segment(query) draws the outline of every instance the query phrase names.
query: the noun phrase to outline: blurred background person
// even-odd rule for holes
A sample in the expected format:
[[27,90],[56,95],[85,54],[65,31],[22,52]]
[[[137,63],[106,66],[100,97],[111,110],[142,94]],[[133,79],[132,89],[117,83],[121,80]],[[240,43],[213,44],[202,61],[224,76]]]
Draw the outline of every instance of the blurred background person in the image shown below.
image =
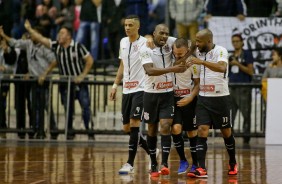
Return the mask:
[[199,26],[197,20],[199,16],[203,9],[204,4],[204,0],[171,0],[169,4],[169,8],[170,14],[172,19],[175,19],[177,32],[178,33],[178,37],[193,40],[195,40],[195,36],[198,31]]
[[[234,52],[229,58],[229,83],[239,83],[250,84],[252,81],[252,77],[254,72],[253,65],[254,60],[251,51],[243,49],[244,44],[242,36],[240,34],[236,34],[231,37],[232,44],[234,48]],[[244,143],[248,144],[250,140],[251,118],[252,91],[252,88],[245,86],[239,86],[241,87],[235,86],[237,87],[230,88],[230,94],[232,102],[232,120],[233,124],[238,110],[242,113],[244,121],[243,122],[243,130],[244,136],[243,135]]]
[[[7,78],[11,77],[7,74],[14,74],[16,66],[17,54],[14,48],[10,47],[7,43],[5,39],[3,39],[0,35],[0,79]],[[0,127],[1,129],[5,129],[7,128],[6,119],[6,117],[7,95],[9,90],[10,83],[1,81],[0,86]],[[1,138],[6,138],[6,134],[5,133],[1,134]]]

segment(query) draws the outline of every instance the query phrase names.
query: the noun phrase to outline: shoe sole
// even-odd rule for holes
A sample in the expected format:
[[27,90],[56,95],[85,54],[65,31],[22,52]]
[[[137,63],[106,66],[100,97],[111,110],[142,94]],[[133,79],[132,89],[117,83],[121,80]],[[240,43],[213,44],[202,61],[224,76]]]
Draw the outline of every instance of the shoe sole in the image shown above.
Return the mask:
[[197,176],[193,173],[188,173],[187,175],[188,177],[195,178]]
[[154,172],[149,174],[151,175],[149,176],[154,177],[159,177],[159,173],[158,172]]
[[169,175],[170,171],[169,173],[169,170],[161,170],[161,175]]
[[197,179],[198,178],[208,178],[208,175],[199,175],[201,176],[195,175]]
[[185,174],[187,172],[185,171],[181,172],[178,172],[178,175]]
[[134,174],[134,172],[130,172],[122,171],[118,173],[121,175]]

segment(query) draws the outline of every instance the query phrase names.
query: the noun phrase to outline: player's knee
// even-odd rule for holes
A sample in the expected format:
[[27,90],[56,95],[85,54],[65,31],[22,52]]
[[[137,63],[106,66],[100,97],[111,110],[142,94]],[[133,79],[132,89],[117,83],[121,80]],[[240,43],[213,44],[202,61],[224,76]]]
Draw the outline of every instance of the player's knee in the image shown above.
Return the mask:
[[182,128],[181,125],[177,124],[176,124],[172,126],[171,132],[173,135],[177,135],[181,133],[182,132]]
[[201,137],[208,137],[209,128],[206,126],[200,125],[198,128],[198,136]]
[[229,138],[232,134],[231,128],[224,128],[226,129],[221,129],[222,134],[223,138]]
[[169,123],[162,123],[160,129],[160,133],[163,135],[169,135],[170,133],[170,127],[171,127]]
[[189,139],[190,138],[195,137],[198,133],[198,131],[197,130],[193,130],[191,131],[187,131],[187,135]]

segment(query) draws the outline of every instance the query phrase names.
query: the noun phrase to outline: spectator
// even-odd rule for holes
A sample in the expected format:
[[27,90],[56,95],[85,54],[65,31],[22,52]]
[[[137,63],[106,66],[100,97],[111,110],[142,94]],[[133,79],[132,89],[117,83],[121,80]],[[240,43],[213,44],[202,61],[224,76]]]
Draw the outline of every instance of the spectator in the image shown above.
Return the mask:
[[148,29],[147,31],[148,25],[148,16],[149,12],[148,11],[149,9],[148,5],[147,0],[125,0],[125,5],[126,9],[125,10],[125,14],[126,16],[131,15],[133,14],[138,16],[140,19],[141,24],[140,29],[139,31],[140,35],[144,35],[148,34]]
[[282,15],[282,0],[276,0],[277,4],[277,10],[275,14],[276,16],[281,17]]
[[88,37],[88,36],[87,32],[90,32],[90,44],[89,42],[90,48],[90,52],[95,61],[96,59],[97,61],[99,50],[99,46],[100,30],[99,15],[99,11],[101,7],[102,0],[83,0],[81,7],[80,20],[80,26],[77,33],[76,41],[85,45],[87,45]]
[[74,7],[71,2],[71,0],[60,0],[61,5],[61,9],[58,14],[57,18],[55,20],[55,24],[60,28],[61,26],[72,27],[75,16]]
[[[9,45],[27,51],[28,72],[25,79],[38,77],[44,73],[49,64],[56,61],[55,54],[49,49],[40,44],[32,37],[26,40],[22,39],[16,40],[7,36],[0,27],[0,34],[5,40],[9,42]],[[49,86],[46,82],[44,85],[39,83],[33,83],[31,88],[30,95],[32,106],[32,125],[34,129],[36,134],[36,138],[42,139],[45,137],[44,126],[44,109],[48,110],[49,106],[48,107],[49,91]],[[50,130],[56,130],[57,128],[52,108],[51,107],[50,116]],[[35,27],[35,31],[42,34],[43,31],[41,27]],[[51,134],[51,139],[56,139],[58,134]]]
[[[243,48],[244,43],[241,34],[237,34],[232,36],[232,44],[234,48],[234,52],[229,58],[229,83],[243,83],[247,84],[251,83],[252,79],[253,71],[253,57],[251,51],[245,50]],[[248,144],[250,140],[251,118],[251,113],[252,93],[252,89],[248,86],[240,86],[242,87],[230,88],[230,94],[232,102],[232,122],[234,123],[236,116],[238,110],[240,110],[243,116],[244,120],[243,124],[244,142],[246,144]]]
[[198,27],[199,27],[197,20],[203,8],[204,3],[203,0],[176,0],[174,1],[170,1],[169,8],[171,17],[176,20],[176,26],[178,34],[178,37],[187,38],[185,39],[190,38],[190,40],[195,40],[195,36],[198,31]]
[[207,21],[213,16],[230,16],[237,17],[240,21],[244,20],[247,15],[247,10],[244,1],[240,0],[206,0],[205,5],[205,10],[207,14],[204,19]]
[[153,1],[149,6],[149,16],[148,33],[151,34],[152,34],[156,25],[160,24],[165,22],[166,11],[167,1],[165,0],[155,0],[157,1]]
[[282,78],[282,49],[281,47],[279,48],[275,48],[272,53],[272,58],[273,62],[265,69],[262,79],[262,95],[265,101],[267,101],[267,79],[270,78]]
[[11,35],[11,32],[13,24],[13,1],[11,0],[0,0],[0,25],[4,26],[5,32],[9,35]]
[[274,9],[275,9],[277,4],[276,1],[277,0],[245,0],[245,1],[247,8],[247,13],[248,17],[268,17],[274,14]]
[[[52,62],[41,77],[40,77],[39,81],[43,82],[48,74],[52,71],[53,68],[59,64],[59,71],[61,76],[70,76],[74,77],[74,81],[72,81],[69,91],[68,90],[68,86],[65,84],[60,85],[61,98],[66,112],[68,115],[67,120],[68,132],[67,139],[74,139],[73,124],[74,101],[77,97],[82,108],[84,124],[86,130],[90,130],[92,127],[89,126],[91,116],[90,109],[90,100],[88,86],[80,83],[85,79],[93,64],[93,60],[90,54],[82,44],[74,42],[72,38],[72,33],[71,28],[63,27],[60,28],[58,36],[58,41],[52,41],[48,38],[44,37],[32,29],[28,19],[25,23],[25,26],[29,33],[33,36],[35,40],[49,48],[55,51],[57,58],[57,62]],[[93,135],[90,131],[88,134],[89,139],[94,139]],[[68,92],[70,92],[69,99],[67,97]],[[72,57],[64,57],[68,55]]]
[[119,45],[120,41],[124,34],[123,23],[125,15],[124,10],[125,12],[125,1],[123,0],[117,1],[119,0],[106,0],[104,1],[103,2],[103,14],[105,18],[104,22],[106,27],[107,27],[109,44],[111,57],[114,58],[118,58],[119,56]]
[[[6,75],[8,74],[13,74],[15,71],[17,55],[15,49],[11,47],[9,47],[6,41],[0,35],[0,77],[1,79],[5,78],[9,78],[10,77]],[[3,129],[7,128],[6,119],[6,104],[7,104],[6,100],[9,89],[9,82],[1,82],[0,85],[0,128]],[[1,134],[2,139],[3,138],[7,138],[5,134]],[[1,27],[0,27],[1,29],[3,28]]]
[[72,37],[76,38],[76,35],[80,25],[80,19],[81,5],[83,1],[84,0],[75,0],[74,15],[73,30],[74,28],[73,32],[74,30],[74,36]]

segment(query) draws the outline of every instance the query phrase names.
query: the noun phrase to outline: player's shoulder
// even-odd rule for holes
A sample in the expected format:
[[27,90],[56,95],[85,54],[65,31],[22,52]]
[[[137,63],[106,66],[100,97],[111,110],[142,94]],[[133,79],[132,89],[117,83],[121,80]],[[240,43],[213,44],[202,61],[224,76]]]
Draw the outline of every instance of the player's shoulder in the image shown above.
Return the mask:
[[218,45],[215,45],[214,50],[217,52],[228,52],[226,48],[222,46]]

